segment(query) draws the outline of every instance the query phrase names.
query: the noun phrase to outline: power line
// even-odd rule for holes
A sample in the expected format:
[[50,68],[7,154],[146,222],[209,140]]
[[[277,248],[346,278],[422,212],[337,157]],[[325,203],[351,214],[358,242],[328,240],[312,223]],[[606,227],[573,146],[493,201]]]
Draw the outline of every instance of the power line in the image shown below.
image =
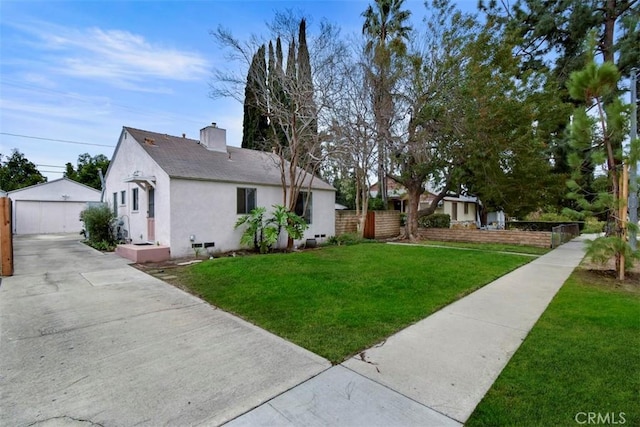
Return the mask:
[[67,167],[65,166],[52,165],[44,164],[36,164],[36,166],[46,167],[61,168],[63,169]]
[[65,140],[59,139],[55,139],[25,135],[9,133],[4,132],[0,132],[0,135],[12,136],[30,139],[42,140],[56,142],[81,145],[98,146],[104,147],[115,148],[115,146],[113,145],[100,144],[84,142]]

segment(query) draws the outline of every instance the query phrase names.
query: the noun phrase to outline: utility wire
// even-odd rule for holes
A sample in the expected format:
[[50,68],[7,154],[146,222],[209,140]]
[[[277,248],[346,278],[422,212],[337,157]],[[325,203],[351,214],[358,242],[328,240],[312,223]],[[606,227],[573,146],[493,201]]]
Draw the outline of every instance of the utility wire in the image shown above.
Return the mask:
[[58,139],[54,139],[34,136],[17,134],[2,132],[0,132],[0,135],[2,135],[32,139],[49,141],[56,142],[81,145],[98,146],[104,147],[115,148],[115,145],[110,145],[93,143],[74,141]]
[[65,166],[51,165],[45,164],[36,164],[36,166],[45,167],[61,168],[63,169],[67,167]]

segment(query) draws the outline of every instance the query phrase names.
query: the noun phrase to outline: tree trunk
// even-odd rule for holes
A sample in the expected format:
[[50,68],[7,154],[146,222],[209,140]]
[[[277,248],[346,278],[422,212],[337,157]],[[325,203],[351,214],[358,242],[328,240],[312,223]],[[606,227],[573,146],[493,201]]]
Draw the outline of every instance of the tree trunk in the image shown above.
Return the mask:
[[603,51],[604,60],[614,63],[614,59],[615,23],[617,18],[616,9],[616,0],[607,0],[605,8],[605,12],[604,33],[601,47]]
[[423,191],[421,186],[413,185],[406,189],[409,197],[405,229],[405,238],[413,242],[419,240],[418,229],[418,213],[420,198]]

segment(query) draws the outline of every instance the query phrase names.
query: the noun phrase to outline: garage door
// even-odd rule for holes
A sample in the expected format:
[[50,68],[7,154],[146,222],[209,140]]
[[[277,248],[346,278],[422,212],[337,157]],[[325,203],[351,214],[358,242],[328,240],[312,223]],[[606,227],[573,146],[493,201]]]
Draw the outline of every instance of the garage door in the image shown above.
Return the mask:
[[14,202],[14,234],[32,234],[65,233],[80,232],[83,227],[79,219],[79,214],[86,206],[84,202],[33,201],[18,200]]

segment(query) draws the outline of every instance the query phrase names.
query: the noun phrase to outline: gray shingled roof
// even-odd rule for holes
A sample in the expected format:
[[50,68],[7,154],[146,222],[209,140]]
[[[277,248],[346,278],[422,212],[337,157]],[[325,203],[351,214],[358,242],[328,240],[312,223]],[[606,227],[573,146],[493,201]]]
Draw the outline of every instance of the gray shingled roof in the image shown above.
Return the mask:
[[[212,151],[199,144],[199,141],[187,138],[171,136],[132,128],[123,127],[171,178],[179,178],[254,184],[281,185],[281,177],[277,161],[278,157],[271,153],[227,146],[228,153]],[[311,188],[318,189],[335,190],[332,186],[315,176]],[[145,143],[145,138],[153,140],[153,145]],[[305,186],[309,181],[310,177],[306,178]]]

